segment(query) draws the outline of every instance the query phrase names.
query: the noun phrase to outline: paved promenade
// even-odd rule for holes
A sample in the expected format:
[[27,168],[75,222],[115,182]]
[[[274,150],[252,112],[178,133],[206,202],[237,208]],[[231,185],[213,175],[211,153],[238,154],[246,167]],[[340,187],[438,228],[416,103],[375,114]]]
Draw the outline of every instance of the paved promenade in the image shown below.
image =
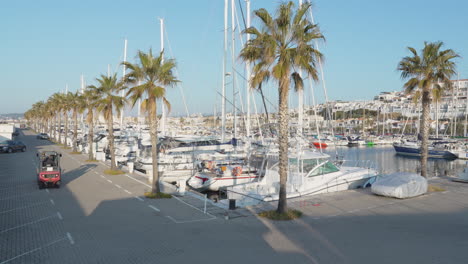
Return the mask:
[[[32,132],[23,130],[19,137],[28,147],[28,151],[9,154],[0,154],[0,263],[236,263],[461,263],[468,263],[468,184],[450,182],[445,179],[434,179],[433,183],[448,190],[406,200],[399,200],[374,196],[365,190],[343,192],[289,201],[290,206],[305,212],[305,216],[298,220],[287,222],[274,222],[258,218],[247,210],[241,210],[229,220],[225,220],[223,210],[208,205],[208,213],[204,213],[198,200],[188,197],[178,197],[162,200],[148,200],[141,195],[149,188],[143,176],[129,174],[112,176],[102,173],[107,167],[101,163],[85,163],[86,155],[71,155],[69,150],[60,149],[49,142],[37,140]],[[64,170],[62,188],[39,190],[36,183],[36,155],[37,150],[58,150],[63,153],[62,166]]]

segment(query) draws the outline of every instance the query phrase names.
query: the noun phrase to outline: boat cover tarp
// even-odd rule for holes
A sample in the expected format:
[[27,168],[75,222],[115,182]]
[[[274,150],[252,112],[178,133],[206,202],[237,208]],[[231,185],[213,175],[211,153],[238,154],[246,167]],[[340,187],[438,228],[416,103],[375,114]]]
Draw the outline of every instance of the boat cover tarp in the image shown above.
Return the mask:
[[414,173],[402,172],[398,172],[390,174],[384,175],[378,178],[371,188],[371,191],[375,194],[390,197],[400,198],[401,199],[413,197],[421,195],[427,192],[428,186],[427,180],[423,177],[419,175]]

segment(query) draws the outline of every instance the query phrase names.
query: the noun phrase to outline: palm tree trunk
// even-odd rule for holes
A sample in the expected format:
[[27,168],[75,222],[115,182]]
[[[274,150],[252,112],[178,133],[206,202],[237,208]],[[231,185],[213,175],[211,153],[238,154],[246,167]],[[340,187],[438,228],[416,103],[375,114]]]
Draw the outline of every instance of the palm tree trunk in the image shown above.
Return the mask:
[[92,109],[90,109],[88,114],[88,118],[87,119],[89,123],[88,124],[89,128],[88,137],[88,159],[90,160],[94,160],[95,158],[93,152],[93,146],[94,128],[94,124]]
[[67,110],[65,113],[65,128],[64,143],[65,147],[67,147],[67,143],[69,142],[67,142],[68,130],[68,123],[69,119],[68,112]]
[[58,117],[58,143],[61,144],[62,144],[61,129],[61,123],[62,122],[61,118],[62,120],[61,116],[61,112],[59,112]]
[[152,175],[153,173],[152,182],[152,193],[158,193],[160,192],[159,183],[158,160],[158,148],[157,150],[158,138],[157,139],[158,128],[157,109],[156,99],[155,98],[151,98],[152,102],[154,103],[151,107],[149,115],[149,120],[151,141],[152,147],[151,149],[152,153]]
[[430,99],[430,94],[429,90],[425,89],[424,88],[422,95],[422,108],[421,131],[422,135],[421,150],[421,176],[426,177],[427,177],[427,170],[428,148],[429,131]]
[[264,94],[263,96],[262,84],[260,84],[259,87],[259,89],[261,96],[264,108],[266,116],[266,123],[269,123],[269,116],[266,104]]
[[53,133],[54,140],[57,142],[58,140],[57,133],[58,121],[58,117],[59,116],[55,115],[54,120]]
[[289,138],[288,127],[289,114],[288,111],[288,102],[289,82],[284,78],[280,81],[279,100],[279,135],[278,139],[279,143],[279,169],[280,183],[279,198],[277,212],[281,214],[285,213],[287,210],[286,189],[286,185],[288,173],[288,136]]
[[115,153],[114,141],[113,126],[113,120],[112,107],[108,116],[107,122],[108,120],[108,128],[109,142],[109,146],[111,158],[111,170],[116,170]]
[[75,108],[73,111],[74,128],[73,135],[74,133],[73,142],[73,152],[77,152],[77,111]]

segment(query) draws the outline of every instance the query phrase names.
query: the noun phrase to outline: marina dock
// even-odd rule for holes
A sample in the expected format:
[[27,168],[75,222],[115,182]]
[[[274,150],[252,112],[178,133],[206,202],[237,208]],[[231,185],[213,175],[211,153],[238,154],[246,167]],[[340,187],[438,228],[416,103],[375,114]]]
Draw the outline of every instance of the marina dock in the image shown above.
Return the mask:
[[[143,192],[149,189],[143,175],[127,174],[110,176],[103,173],[107,165],[100,163],[85,163],[86,155],[72,155],[65,150],[44,141],[36,140],[31,131],[25,131],[20,136],[28,145],[28,151],[0,155],[0,206],[1,223],[0,234],[0,263],[180,263],[188,261],[202,263],[210,259],[227,263],[410,263],[466,263],[468,215],[468,185],[451,181],[449,177],[430,178],[430,184],[445,189],[411,199],[402,200],[375,196],[367,188],[288,200],[290,207],[301,210],[304,214],[300,219],[286,222],[270,221],[255,215],[259,211],[275,208],[276,203],[265,203],[259,206],[245,209],[225,210],[208,202],[204,213],[204,200],[188,193],[165,200],[150,200],[143,197]],[[63,186],[59,189],[38,190],[35,180],[34,159],[36,150],[48,148],[63,152]],[[49,253],[53,247],[54,254]]]

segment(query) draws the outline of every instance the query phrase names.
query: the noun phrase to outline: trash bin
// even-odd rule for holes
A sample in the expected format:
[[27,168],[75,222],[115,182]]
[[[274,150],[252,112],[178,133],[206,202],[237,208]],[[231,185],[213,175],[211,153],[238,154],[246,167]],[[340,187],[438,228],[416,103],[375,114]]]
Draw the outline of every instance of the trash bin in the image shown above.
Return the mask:
[[229,210],[235,210],[236,208],[236,200],[234,199],[229,199]]

